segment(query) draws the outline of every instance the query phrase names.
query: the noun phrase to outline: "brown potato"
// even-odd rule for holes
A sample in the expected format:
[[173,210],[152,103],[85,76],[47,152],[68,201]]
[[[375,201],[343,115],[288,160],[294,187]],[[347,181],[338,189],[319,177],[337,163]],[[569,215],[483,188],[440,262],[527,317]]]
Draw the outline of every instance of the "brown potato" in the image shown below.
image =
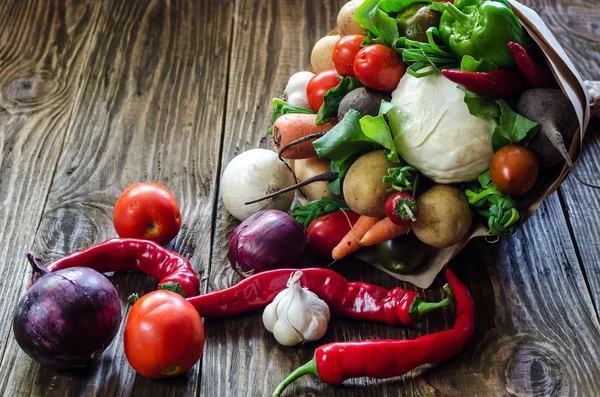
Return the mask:
[[422,242],[437,248],[444,248],[452,246],[460,242],[466,237],[470,230],[473,218],[473,211],[467,200],[464,192],[458,187],[454,185],[435,185],[417,198],[418,213],[417,218],[412,227],[415,234]]
[[356,213],[370,217],[385,216],[385,203],[390,193],[386,191],[391,187],[391,183],[383,183],[382,178],[388,174],[388,169],[397,166],[385,157],[382,150],[377,150],[360,156],[352,165],[345,176],[343,184],[343,192],[344,198],[349,207]]
[[311,65],[315,72],[316,73],[325,70],[334,68],[334,64],[332,59],[333,49],[335,45],[340,38],[339,34],[334,36],[326,36],[322,38],[315,44],[311,53]]
[[[300,159],[291,161],[290,164],[292,167],[299,182],[324,173],[329,171],[330,164],[330,160],[316,157],[314,158]],[[335,197],[328,187],[328,182],[316,182],[301,188],[301,192],[311,201],[320,199],[324,196],[330,198]]]
[[339,34],[342,36],[353,34],[359,34],[364,35],[365,31],[358,22],[354,20],[354,16],[358,8],[365,0],[352,0],[345,4],[340,10],[337,17],[337,26]]

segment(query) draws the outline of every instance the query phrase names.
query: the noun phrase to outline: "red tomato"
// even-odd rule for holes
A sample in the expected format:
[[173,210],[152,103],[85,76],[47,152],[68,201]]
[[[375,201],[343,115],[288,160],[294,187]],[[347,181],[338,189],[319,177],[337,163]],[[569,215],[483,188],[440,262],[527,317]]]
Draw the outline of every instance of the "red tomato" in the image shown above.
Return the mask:
[[538,173],[538,161],[534,153],[529,149],[521,145],[515,144],[511,144],[501,148],[496,152],[492,158],[490,166],[490,174],[491,180],[500,191],[506,194],[516,196],[521,195],[529,191],[534,185],[537,179]]
[[350,230],[352,226],[356,223],[360,216],[352,211],[346,210],[342,210],[319,217],[312,221],[308,228],[308,246],[311,251],[320,256],[331,258],[332,252],[342,239]]
[[335,69],[329,69],[317,73],[309,82],[306,89],[308,101],[311,108],[314,112],[318,112],[324,101],[323,98],[324,94],[330,89],[336,87],[340,82],[337,77],[339,75]]
[[132,367],[143,376],[150,378],[174,377],[183,373],[193,366],[201,357],[204,345],[204,330],[201,318],[194,306],[181,296],[173,292],[162,290],[157,290],[145,295],[134,304],[128,317],[124,333],[124,348],[127,359]]
[[354,63],[354,72],[359,81],[367,87],[376,90],[387,92],[392,92],[397,86],[400,80],[405,73],[406,67],[402,61],[400,56],[388,47],[380,44],[376,44],[365,47],[357,53]]
[[175,198],[167,188],[157,183],[136,183],[125,190],[116,202],[113,213],[113,224],[118,235],[122,238],[140,238],[154,241],[164,245],[173,239],[179,231],[181,226],[181,214]]
[[362,49],[361,44],[365,38],[365,35],[348,35],[341,38],[335,45],[333,51],[332,58],[335,68],[339,75],[353,77],[355,76],[353,68],[355,59],[358,52]]

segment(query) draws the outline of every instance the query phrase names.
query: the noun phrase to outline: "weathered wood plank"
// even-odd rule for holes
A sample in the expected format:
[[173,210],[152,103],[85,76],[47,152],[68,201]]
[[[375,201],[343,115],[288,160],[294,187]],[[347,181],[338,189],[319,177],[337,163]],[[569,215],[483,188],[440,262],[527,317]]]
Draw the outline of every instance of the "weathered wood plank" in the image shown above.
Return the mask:
[[[23,255],[31,248],[40,220],[63,143],[87,54],[88,45],[98,18],[99,3],[92,1],[53,1],[5,1],[0,4],[0,274],[0,389],[12,395],[8,379],[15,362],[15,348],[12,336],[12,317],[14,308],[23,292],[26,279],[30,273]],[[17,382],[29,383],[29,379],[21,379]]]
[[[190,259],[196,270],[202,274],[209,261],[214,187],[214,172],[219,158],[233,5],[228,2],[180,0],[116,1],[103,1],[96,35],[91,39],[89,60],[84,70],[82,84],[65,142],[65,150],[59,161],[35,244],[35,252],[48,260],[115,236],[112,224],[112,207],[122,190],[134,182],[149,180],[164,184],[172,190],[181,207],[183,220],[182,231],[170,246]],[[12,368],[3,372],[4,384],[16,395],[99,395],[103,396],[132,395],[195,395],[200,381],[198,364],[183,377],[170,381],[155,382],[137,375],[127,362],[122,349],[123,322],[118,336],[96,364],[82,372],[59,372],[40,367],[27,358],[11,340],[5,360]],[[112,279],[122,298],[124,319],[128,312],[127,296],[134,291],[145,293],[155,288],[155,282],[142,275],[116,274]]]
[[[577,256],[583,268],[584,274],[594,301],[597,315],[600,315],[600,270],[598,265],[600,261],[600,197],[600,191],[587,188],[578,183],[571,174],[560,187],[559,194],[576,247]],[[591,7],[589,2],[579,0],[573,1],[545,2],[553,12],[544,13],[550,28],[555,34],[567,53],[573,60],[585,80],[600,80],[600,32],[597,27],[600,16],[600,8],[598,3]],[[600,123],[597,119],[591,121],[584,143],[584,148],[577,165],[577,169],[582,178],[596,184],[600,184]]]
[[458,357],[415,379],[416,395],[447,395],[504,396],[515,395],[536,396],[540,395],[573,396],[596,395],[599,385],[600,351],[596,341],[600,336],[600,328],[570,236],[558,196],[554,194],[543,202],[535,217],[531,218],[513,237],[503,238],[498,244],[487,244],[482,240],[470,245],[453,263],[453,267],[468,273],[472,292],[476,306],[476,330],[473,339]]

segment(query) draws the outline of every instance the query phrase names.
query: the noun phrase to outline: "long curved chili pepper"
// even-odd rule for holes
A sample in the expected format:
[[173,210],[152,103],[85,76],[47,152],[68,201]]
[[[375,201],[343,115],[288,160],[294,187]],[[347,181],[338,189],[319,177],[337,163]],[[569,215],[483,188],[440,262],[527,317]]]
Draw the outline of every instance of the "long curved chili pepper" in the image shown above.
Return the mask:
[[[392,325],[402,324],[410,327],[428,312],[448,305],[451,300],[451,295],[437,303],[424,302],[417,292],[396,288],[389,290],[370,284],[359,282],[350,282],[334,271],[322,268],[301,269],[303,274],[300,280],[301,285],[313,292],[327,303],[332,311],[348,318],[383,322]],[[187,299],[203,317],[222,317],[258,309],[270,304],[278,293],[285,289],[291,274],[299,269],[277,269],[256,274],[245,279],[232,287]],[[451,289],[446,290],[451,294]]]
[[555,82],[549,69],[546,67],[534,61],[529,55],[523,46],[518,43],[513,42],[509,42],[508,46],[519,69],[523,74],[527,82],[531,88],[550,88],[555,86]]
[[465,72],[458,70],[444,69],[441,72],[446,78],[470,91],[482,96],[497,97],[502,98],[515,96],[521,94],[526,88],[525,79],[519,72],[508,69],[497,69],[487,72]]
[[420,365],[445,361],[459,353],[473,333],[474,327],[474,305],[470,294],[467,289],[450,270],[446,267],[446,277],[455,294],[456,302],[456,320],[452,329],[419,337],[413,340],[370,340],[355,342],[335,342],[317,348],[314,358],[287,377],[277,388],[273,394],[274,397],[279,396],[288,385],[303,375],[312,374],[319,376],[324,382],[331,384],[339,384],[347,379],[359,377],[369,377],[381,379],[400,376]]
[[48,264],[47,268],[51,272],[74,267],[89,267],[101,273],[117,271],[140,271],[154,278],[159,281],[159,289],[166,289],[189,297],[198,295],[200,291],[200,282],[189,261],[180,255],[167,249],[152,241],[137,239],[125,238],[121,239],[112,239],[91,247],[85,250],[75,252]]

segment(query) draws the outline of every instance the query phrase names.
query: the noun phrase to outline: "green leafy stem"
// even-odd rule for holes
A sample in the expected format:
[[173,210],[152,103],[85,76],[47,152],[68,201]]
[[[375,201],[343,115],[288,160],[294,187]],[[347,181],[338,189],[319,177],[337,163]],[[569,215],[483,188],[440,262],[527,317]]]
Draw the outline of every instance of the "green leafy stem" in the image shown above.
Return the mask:
[[459,62],[455,56],[446,45],[436,45],[434,36],[440,38],[440,33],[437,27],[431,27],[426,31],[428,42],[426,43],[410,40],[405,37],[400,37],[394,44],[394,50],[402,55],[403,61],[409,66],[406,72],[418,78],[438,73],[443,69],[459,67]]
[[313,220],[323,215],[331,213],[342,209],[349,210],[349,208],[344,206],[331,198],[323,197],[319,200],[316,200],[302,206],[297,204],[293,209],[292,216],[295,219],[305,227],[308,227]]
[[515,201],[497,189],[495,185],[489,180],[489,171],[479,176],[479,184],[470,184],[465,190],[468,201],[479,215],[488,218],[488,225],[490,233],[495,235],[512,234],[517,230],[520,214],[516,207]]
[[388,169],[388,175],[383,177],[383,183],[392,182],[391,189],[388,189],[388,192],[398,191],[401,192],[410,192],[413,197],[415,196],[420,174],[416,168],[409,166],[392,168]]

